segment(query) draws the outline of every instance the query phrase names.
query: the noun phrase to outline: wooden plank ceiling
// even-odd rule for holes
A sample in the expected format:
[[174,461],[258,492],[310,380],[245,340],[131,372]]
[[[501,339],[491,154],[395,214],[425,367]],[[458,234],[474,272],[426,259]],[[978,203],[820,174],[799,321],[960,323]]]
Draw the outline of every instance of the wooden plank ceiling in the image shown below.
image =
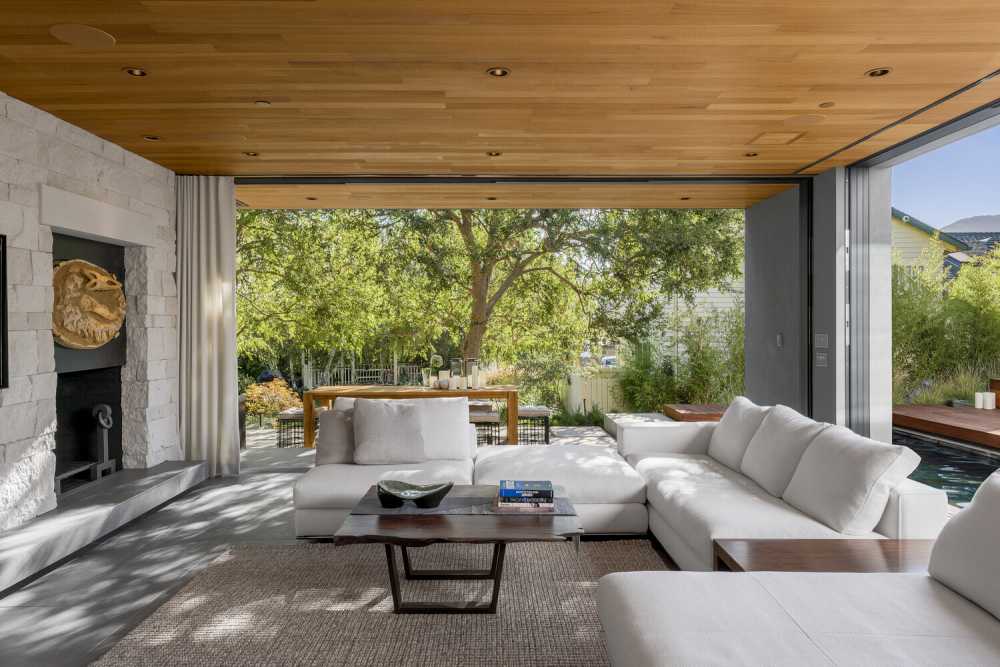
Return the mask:
[[[220,173],[242,175],[713,175],[784,175],[842,165],[941,121],[915,119],[885,136],[808,167],[856,140],[1000,68],[1000,3],[977,0],[817,0],[802,3],[783,0],[549,0],[507,0],[493,5],[456,0],[391,1],[353,0],[102,0],[5,0],[0,6],[0,89],[181,173]],[[54,24],[92,25],[116,37],[115,46],[68,46],[49,33]],[[936,116],[954,117],[1000,95],[999,80],[950,101]],[[510,68],[505,78],[485,74],[491,65]],[[891,74],[875,79],[864,74],[874,68],[891,68]],[[121,70],[142,67],[149,75],[133,78]]]

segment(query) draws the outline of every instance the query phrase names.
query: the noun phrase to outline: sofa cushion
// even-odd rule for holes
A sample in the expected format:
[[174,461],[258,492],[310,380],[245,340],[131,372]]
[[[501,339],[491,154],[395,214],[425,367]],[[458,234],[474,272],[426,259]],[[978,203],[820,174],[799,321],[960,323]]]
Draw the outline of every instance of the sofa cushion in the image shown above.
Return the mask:
[[920,462],[919,456],[908,448],[879,442],[860,436],[842,426],[831,426],[816,436],[803,455],[783,495],[786,502],[837,531],[851,535],[869,534],[878,523],[885,509],[891,490],[910,474]]
[[453,459],[457,460],[473,458],[474,452],[470,448],[467,436],[469,420],[469,410],[468,399],[464,396],[456,397],[419,399],[416,402],[421,413],[423,438],[426,457],[430,459]]
[[739,469],[772,495],[781,497],[793,475],[804,452],[813,439],[828,426],[810,419],[783,405],[776,405],[768,411],[748,445]]
[[669,455],[661,457],[647,457],[637,463],[636,469],[647,481],[647,499],[651,508],[661,516],[699,558],[702,569],[713,569],[713,539],[730,538],[808,538],[829,539],[843,536],[771,495],[746,477],[704,455]]
[[996,664],[1000,642],[996,619],[926,575],[893,573],[823,573],[753,572],[735,576],[729,573],[639,572],[610,574],[599,581],[598,606],[612,663],[637,667],[674,664],[721,665],[744,664],[791,665],[973,665]]
[[979,488],[970,504],[954,516],[943,529],[934,545],[929,567],[930,574],[936,579],[958,593],[968,598],[1000,619],[1000,517],[1000,471],[991,475]]
[[738,397],[730,403],[712,434],[708,447],[708,454],[717,461],[730,468],[738,471],[748,445],[767,412],[767,408],[758,406],[744,397]]
[[599,617],[605,632],[609,657],[611,664],[630,667],[664,667],[669,665],[712,666],[748,665],[795,666],[829,664],[822,653],[779,605],[749,576],[734,576],[729,573],[656,572],[621,572],[603,576],[599,581],[597,596]]
[[581,445],[518,446],[501,445],[478,448],[475,466],[475,484],[497,484],[501,479],[548,480],[562,488],[568,498],[575,503],[625,504],[623,503],[645,503],[645,481],[612,447]]
[[354,458],[355,464],[370,465],[421,462],[426,459],[422,428],[423,422],[421,412],[413,401],[389,399],[356,399],[354,411],[355,447]]
[[319,419],[319,430],[316,441],[315,464],[319,465],[354,462],[354,440],[353,409],[347,410],[332,409],[320,412]]
[[398,480],[413,483],[437,483],[450,481],[461,484],[472,484],[472,460],[460,461],[442,460],[407,464],[381,465],[330,464],[315,467],[302,476],[294,485],[294,504],[297,509],[352,509],[370,487],[380,480]]

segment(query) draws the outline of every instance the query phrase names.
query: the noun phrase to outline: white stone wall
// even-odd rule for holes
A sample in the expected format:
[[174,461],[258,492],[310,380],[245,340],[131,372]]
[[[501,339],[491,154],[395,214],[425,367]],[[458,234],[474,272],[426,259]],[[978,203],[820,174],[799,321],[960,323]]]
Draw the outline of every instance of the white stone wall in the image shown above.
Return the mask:
[[181,458],[177,428],[178,401],[175,187],[174,173],[44,112],[0,93],[0,233],[7,236],[11,387],[0,391],[0,531],[8,530],[55,506],[53,490],[56,377],[52,331],[52,228],[40,223],[40,188],[44,184],[146,215],[155,230],[156,246],[126,248],[127,340],[127,365],[123,370],[123,443],[125,467],[146,467]]

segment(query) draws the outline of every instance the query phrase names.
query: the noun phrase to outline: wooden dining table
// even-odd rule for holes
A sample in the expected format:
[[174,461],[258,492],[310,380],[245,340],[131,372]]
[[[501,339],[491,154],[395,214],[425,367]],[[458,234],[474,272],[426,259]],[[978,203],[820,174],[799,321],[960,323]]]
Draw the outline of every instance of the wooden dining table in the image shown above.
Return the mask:
[[507,443],[518,444],[518,390],[516,386],[510,385],[491,386],[473,389],[435,389],[417,386],[349,385],[319,386],[303,393],[303,413],[304,447],[309,448],[315,447],[316,426],[316,404],[330,409],[336,397],[387,399],[411,399],[453,397],[464,396],[471,399],[497,399],[506,401],[507,411]]

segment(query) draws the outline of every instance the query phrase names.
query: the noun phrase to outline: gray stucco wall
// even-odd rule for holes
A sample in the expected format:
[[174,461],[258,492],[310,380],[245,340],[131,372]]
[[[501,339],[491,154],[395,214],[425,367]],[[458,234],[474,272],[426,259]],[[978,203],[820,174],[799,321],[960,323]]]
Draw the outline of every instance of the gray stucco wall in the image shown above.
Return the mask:
[[804,298],[805,283],[802,251],[803,235],[800,218],[799,188],[794,188],[754,205],[746,210],[746,324],[745,345],[746,395],[757,403],[769,405],[780,403],[805,413],[808,409],[805,383]]

